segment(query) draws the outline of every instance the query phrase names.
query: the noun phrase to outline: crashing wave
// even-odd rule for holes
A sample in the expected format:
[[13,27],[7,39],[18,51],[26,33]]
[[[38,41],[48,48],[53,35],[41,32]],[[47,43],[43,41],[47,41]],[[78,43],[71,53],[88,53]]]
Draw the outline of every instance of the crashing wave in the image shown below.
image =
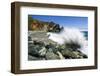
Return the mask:
[[87,42],[87,41],[84,36],[83,33],[81,33],[79,29],[73,28],[65,28],[59,33],[53,33],[49,32],[48,34],[50,35],[49,38],[50,39],[56,42],[61,45],[63,44],[67,44],[71,46],[72,47],[76,48],[76,49],[81,51],[82,52],[87,55],[88,54],[87,45],[88,47]]

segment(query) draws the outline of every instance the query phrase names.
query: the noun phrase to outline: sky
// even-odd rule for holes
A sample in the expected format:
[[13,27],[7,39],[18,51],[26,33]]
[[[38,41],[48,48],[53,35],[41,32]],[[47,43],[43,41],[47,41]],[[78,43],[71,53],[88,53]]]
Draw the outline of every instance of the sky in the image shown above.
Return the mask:
[[45,15],[32,15],[31,14],[32,18],[37,19],[43,21],[51,22],[52,21],[55,23],[60,25],[61,26],[71,28],[69,27],[73,28],[84,29],[86,30],[88,27],[88,17],[84,17],[74,16],[59,16]]

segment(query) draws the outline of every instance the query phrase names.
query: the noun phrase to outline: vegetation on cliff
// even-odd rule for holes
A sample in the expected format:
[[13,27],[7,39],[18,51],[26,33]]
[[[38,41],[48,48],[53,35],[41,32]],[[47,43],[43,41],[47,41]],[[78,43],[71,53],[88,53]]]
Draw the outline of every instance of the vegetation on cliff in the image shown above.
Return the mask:
[[30,16],[28,16],[28,30],[31,31],[40,31],[53,32],[60,32],[63,28],[64,27],[60,27],[60,25],[53,22],[54,21],[48,22],[42,21],[35,19]]

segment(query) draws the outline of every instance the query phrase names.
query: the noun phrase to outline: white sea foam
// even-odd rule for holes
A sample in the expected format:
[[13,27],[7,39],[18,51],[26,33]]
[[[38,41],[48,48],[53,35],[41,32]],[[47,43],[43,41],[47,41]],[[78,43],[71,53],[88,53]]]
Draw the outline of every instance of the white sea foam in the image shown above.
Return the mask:
[[49,39],[50,39],[58,43],[59,44],[69,43],[73,42],[75,45],[75,43],[80,45],[82,47],[77,49],[81,50],[80,51],[87,55],[88,54],[87,45],[88,47],[87,42],[87,41],[84,36],[79,30],[80,29],[72,28],[64,28],[64,30],[59,33],[47,33],[50,34]]

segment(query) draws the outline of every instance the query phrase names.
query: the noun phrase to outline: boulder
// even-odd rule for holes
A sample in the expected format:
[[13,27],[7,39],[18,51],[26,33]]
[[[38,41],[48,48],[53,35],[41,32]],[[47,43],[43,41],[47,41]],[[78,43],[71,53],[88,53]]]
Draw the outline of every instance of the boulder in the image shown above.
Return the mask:
[[46,60],[51,60],[60,59],[60,57],[51,51],[47,51],[46,55],[45,56]]

